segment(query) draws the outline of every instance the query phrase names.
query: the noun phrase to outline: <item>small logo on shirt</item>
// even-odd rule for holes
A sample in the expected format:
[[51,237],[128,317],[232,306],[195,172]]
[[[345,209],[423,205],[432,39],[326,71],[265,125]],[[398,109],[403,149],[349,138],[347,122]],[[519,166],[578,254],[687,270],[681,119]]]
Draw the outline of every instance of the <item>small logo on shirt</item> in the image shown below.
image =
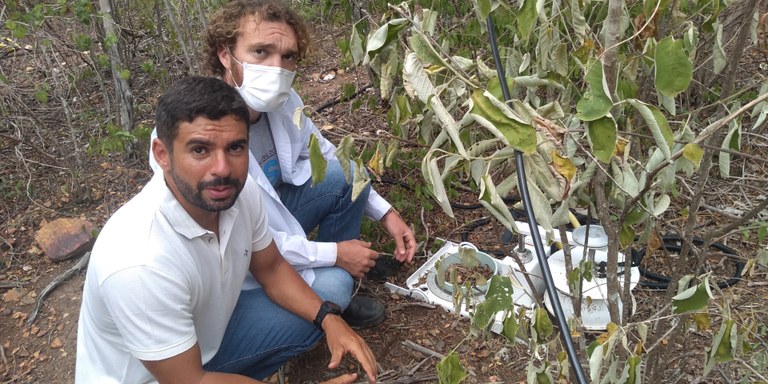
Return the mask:
[[249,253],[249,251],[250,250],[246,249],[244,251],[243,257],[248,257]]

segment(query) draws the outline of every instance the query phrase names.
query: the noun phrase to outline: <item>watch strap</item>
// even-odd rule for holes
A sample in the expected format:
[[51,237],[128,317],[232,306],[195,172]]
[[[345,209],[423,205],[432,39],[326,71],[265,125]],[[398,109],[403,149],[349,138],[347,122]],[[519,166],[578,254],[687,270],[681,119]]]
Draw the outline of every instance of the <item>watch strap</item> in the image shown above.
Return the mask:
[[340,307],[336,304],[330,301],[324,301],[321,305],[319,310],[313,322],[318,329],[322,329],[322,324],[326,316],[329,314],[341,315],[342,311]]

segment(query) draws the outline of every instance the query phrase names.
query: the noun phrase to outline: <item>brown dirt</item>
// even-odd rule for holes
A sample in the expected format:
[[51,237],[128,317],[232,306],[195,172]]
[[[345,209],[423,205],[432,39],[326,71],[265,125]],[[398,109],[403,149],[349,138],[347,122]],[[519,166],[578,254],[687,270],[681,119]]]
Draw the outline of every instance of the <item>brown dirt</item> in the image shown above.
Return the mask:
[[[17,163],[2,165],[2,180],[25,181],[28,176],[39,182],[36,197],[28,198],[22,194],[4,201],[0,229],[0,283],[15,283],[18,288],[0,287],[0,383],[72,383],[74,375],[77,324],[84,273],[79,274],[63,283],[48,296],[35,323],[27,326],[26,320],[40,292],[47,284],[72,266],[76,260],[52,264],[37,250],[33,237],[43,221],[65,216],[82,216],[101,226],[115,209],[133,196],[151,176],[145,159],[129,160],[114,156],[106,158],[89,158],[85,178],[87,198],[83,199],[65,192],[61,186],[68,178],[55,168],[39,168],[30,176]],[[388,318],[382,325],[360,331],[377,356],[383,383],[436,382],[435,365],[438,359],[405,345],[411,342],[440,354],[457,351],[465,367],[471,372],[468,383],[524,382],[529,356],[524,346],[510,344],[496,334],[469,336],[469,322],[442,309],[392,294],[379,282],[363,279],[361,292],[381,299],[386,305]],[[298,76],[298,88],[308,106],[320,106],[339,97],[344,84],[367,85],[368,79],[364,70],[339,68],[339,53],[334,42],[347,36],[347,28],[316,30],[319,47]],[[457,210],[455,219],[450,219],[437,208],[420,213],[419,199],[405,199],[402,211],[428,249],[436,237],[457,241],[468,240],[487,252],[500,250],[501,228],[492,222],[476,230],[465,232],[468,224],[485,216],[482,210]],[[327,136],[333,140],[350,133],[357,135],[359,144],[371,146],[379,136],[378,130],[386,130],[381,107],[376,105],[353,111],[350,101],[329,106],[312,118],[318,126],[325,127]],[[288,363],[286,370],[288,383],[301,383],[322,380],[342,372],[357,371],[357,364],[348,358],[336,373],[325,368],[329,360],[328,350],[322,345]],[[684,372],[680,382],[693,381],[701,371],[701,364],[710,336],[703,333],[695,346],[679,346],[694,352],[671,363],[669,368]],[[11,148],[20,147],[24,159],[50,163],[51,159],[39,154],[41,148],[32,140],[21,144],[6,134],[0,137],[2,159],[19,160]],[[655,291],[637,289],[638,309],[633,320],[646,318],[660,309],[663,295]],[[750,307],[768,298],[765,288],[747,289],[744,283],[736,288],[734,306]],[[389,281],[403,286],[406,278],[427,258],[422,253],[412,264],[403,266]],[[382,175],[395,180],[420,180],[417,171],[403,169]],[[409,192],[396,185],[376,182],[375,186],[385,197]],[[730,245],[748,255],[756,249],[756,244],[735,238]],[[314,75],[337,69],[336,79],[321,81]],[[469,194],[462,194],[455,199],[460,203],[472,203],[475,199]],[[163,90],[157,89],[139,96],[150,101]],[[383,249],[392,245],[375,237],[376,246]],[[724,218],[712,212],[708,221],[715,223]],[[151,119],[151,110],[145,110],[139,120]],[[752,154],[766,157],[765,147]],[[666,225],[670,228],[681,223],[673,220]],[[55,121],[50,124],[52,131],[60,122]],[[1,190],[7,195],[7,185]]]

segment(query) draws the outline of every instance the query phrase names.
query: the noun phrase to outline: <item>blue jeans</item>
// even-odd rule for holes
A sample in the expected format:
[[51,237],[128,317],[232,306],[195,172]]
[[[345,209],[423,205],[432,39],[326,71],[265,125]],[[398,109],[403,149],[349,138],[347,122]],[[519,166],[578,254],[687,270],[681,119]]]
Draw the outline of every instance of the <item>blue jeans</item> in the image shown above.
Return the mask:
[[[219,350],[212,360],[204,365],[205,370],[218,372],[237,373],[259,380],[266,378],[273,373],[290,358],[308,350],[322,338],[323,333],[313,324],[287,311],[269,299],[262,288],[242,291],[226,330]],[[352,295],[353,279],[346,271],[337,267],[315,268],[316,279],[311,288],[324,300],[333,301],[344,308],[348,305]]]
[[[355,201],[351,201],[352,191],[352,185],[347,183],[344,173],[336,159],[327,162],[326,175],[322,182],[312,187],[312,178],[302,185],[298,186],[285,183],[279,186],[277,191],[283,203],[303,227],[305,233],[309,233],[318,226],[316,241],[325,242],[337,242],[347,240],[358,239],[360,235],[361,225],[370,190],[370,185],[363,190]],[[354,162],[350,162],[350,173],[354,174]]]

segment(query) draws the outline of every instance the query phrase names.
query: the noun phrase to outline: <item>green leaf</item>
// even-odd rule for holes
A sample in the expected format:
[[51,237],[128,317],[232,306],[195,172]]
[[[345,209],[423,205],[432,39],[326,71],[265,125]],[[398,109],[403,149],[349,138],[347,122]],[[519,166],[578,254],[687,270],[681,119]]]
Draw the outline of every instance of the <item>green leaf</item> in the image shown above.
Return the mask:
[[675,97],[679,93],[687,89],[692,79],[693,67],[688,55],[685,50],[683,40],[676,40],[671,37],[666,37],[659,42],[656,46],[655,55],[655,86],[660,93],[671,98]]
[[534,314],[534,321],[531,328],[535,331],[536,341],[538,343],[544,343],[552,336],[553,332],[553,326],[546,309],[540,307],[536,307]]
[[671,155],[671,149],[674,144],[674,135],[665,117],[657,107],[647,104],[635,99],[628,100],[631,105],[637,109],[640,114],[644,119],[654,138],[658,147],[664,156],[665,159],[669,159]]
[[617,129],[616,124],[612,117],[607,116],[588,122],[588,135],[592,149],[593,155],[600,161],[604,163],[609,163],[617,140]]
[[489,93],[481,90],[476,90],[471,97],[471,102],[470,113],[476,120],[480,124],[498,137],[505,139],[506,144],[525,153],[532,153],[536,148],[536,133],[532,126],[512,117],[513,113],[506,105],[500,102]]
[[47,88],[47,83],[45,87],[36,87],[34,94],[35,99],[41,104],[45,104],[48,102],[49,98],[49,94]]
[[511,314],[505,318],[503,322],[503,328],[502,333],[510,342],[515,342],[517,338],[517,334],[519,327],[519,325],[513,313],[509,313]]
[[118,41],[117,35],[114,33],[108,33],[104,40],[105,45],[108,49],[109,48],[115,47]]
[[[503,94],[500,80],[497,75],[489,80],[487,87],[487,91],[493,96],[499,100],[503,100],[504,98]],[[515,78],[507,75],[506,80],[508,89],[512,90],[515,85]]]
[[623,224],[619,233],[619,242],[622,249],[624,249],[634,242],[635,237],[635,233],[633,228],[629,225]]
[[449,354],[442,358],[440,362],[436,366],[438,378],[440,384],[460,384],[468,375],[461,364],[457,354],[455,351],[451,351]]
[[710,356],[714,358],[715,361],[720,362],[726,362],[731,361],[734,357],[734,348],[736,347],[738,338],[737,327],[734,320],[729,318],[725,320],[713,341],[713,345]]
[[589,90],[578,102],[576,107],[577,111],[576,117],[583,121],[592,121],[607,116],[612,106],[612,101],[607,91],[607,84],[604,78],[602,62],[597,61],[590,64],[586,75],[589,86]]
[[477,305],[475,315],[473,318],[473,322],[478,328],[483,329],[487,327],[491,322],[496,313],[507,310],[513,310],[513,288],[512,283],[509,277],[505,276],[494,275],[491,278],[488,290],[487,290],[484,301]]
[[75,45],[77,50],[82,51],[87,51],[91,49],[93,45],[93,41],[91,37],[85,34],[80,33],[76,35],[75,41]]
[[492,10],[493,5],[491,0],[476,0],[475,4],[476,10],[479,16],[481,23],[485,23],[486,19]]
[[708,286],[708,279],[704,278],[702,283],[687,289],[672,298],[673,310],[674,314],[680,314],[705,309],[709,300],[712,296]]
[[322,153],[317,137],[313,133],[310,137],[309,150],[310,164],[311,168],[312,184],[313,186],[322,182],[326,174],[327,162]]
[[352,160],[354,153],[354,138],[350,135],[343,138],[337,147],[335,154],[339,161],[340,166],[344,173],[348,185],[351,181],[350,166],[350,161]]
[[527,43],[530,38],[531,33],[537,21],[537,11],[536,6],[537,0],[524,0],[522,7],[517,14],[517,29],[518,35],[524,43]]
[[375,31],[367,41],[366,47],[366,55],[364,63],[365,64],[389,44],[393,41],[397,40],[399,33],[408,26],[408,20],[401,18],[391,20]]
[[627,360],[627,367],[628,369],[627,374],[627,378],[624,382],[624,384],[640,384],[642,381],[641,366],[642,358],[639,356],[630,356]]

